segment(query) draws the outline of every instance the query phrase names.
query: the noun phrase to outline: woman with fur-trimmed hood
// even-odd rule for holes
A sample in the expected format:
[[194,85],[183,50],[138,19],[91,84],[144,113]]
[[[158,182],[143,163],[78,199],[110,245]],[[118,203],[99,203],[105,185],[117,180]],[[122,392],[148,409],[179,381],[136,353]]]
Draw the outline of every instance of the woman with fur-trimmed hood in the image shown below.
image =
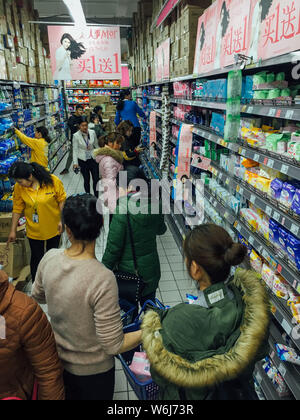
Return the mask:
[[145,315],[142,326],[144,347],[150,361],[153,380],[160,386],[160,400],[244,400],[257,398],[254,389],[253,372],[255,364],[268,354],[268,342],[270,315],[270,306],[266,290],[259,275],[253,271],[238,269],[233,280],[227,283],[232,266],[241,265],[248,251],[243,245],[234,243],[228,233],[221,227],[214,225],[202,225],[194,229],[187,237],[184,244],[186,263],[190,275],[197,284],[198,298],[194,305],[180,304],[173,308],[165,311],[150,311]]
[[116,206],[118,197],[118,193],[116,184],[116,180],[119,172],[124,169],[123,164],[123,154],[120,150],[122,145],[124,141],[124,137],[117,133],[111,133],[99,139],[99,144],[100,148],[94,151],[93,156],[96,161],[99,165],[100,178],[102,178],[103,185],[108,187],[107,198],[104,204],[108,206],[111,214],[115,211]]

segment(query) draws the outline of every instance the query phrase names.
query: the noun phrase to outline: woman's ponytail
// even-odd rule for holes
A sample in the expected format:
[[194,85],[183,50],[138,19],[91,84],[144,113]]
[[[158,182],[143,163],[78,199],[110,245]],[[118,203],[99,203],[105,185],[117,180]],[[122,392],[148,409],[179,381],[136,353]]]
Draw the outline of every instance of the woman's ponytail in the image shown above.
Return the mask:
[[48,144],[50,144],[52,140],[51,139],[49,136],[49,133],[47,128],[45,127],[38,127],[37,126],[36,131],[41,134],[44,139],[46,140]]

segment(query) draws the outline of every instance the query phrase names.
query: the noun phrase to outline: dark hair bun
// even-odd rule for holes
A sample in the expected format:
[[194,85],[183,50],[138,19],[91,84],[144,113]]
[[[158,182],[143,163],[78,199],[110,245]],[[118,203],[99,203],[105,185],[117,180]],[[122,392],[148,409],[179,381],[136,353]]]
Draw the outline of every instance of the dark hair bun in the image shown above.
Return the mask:
[[244,260],[247,254],[247,249],[244,245],[236,243],[233,243],[231,247],[226,251],[224,256],[224,260],[228,265],[233,266],[237,266],[241,264]]

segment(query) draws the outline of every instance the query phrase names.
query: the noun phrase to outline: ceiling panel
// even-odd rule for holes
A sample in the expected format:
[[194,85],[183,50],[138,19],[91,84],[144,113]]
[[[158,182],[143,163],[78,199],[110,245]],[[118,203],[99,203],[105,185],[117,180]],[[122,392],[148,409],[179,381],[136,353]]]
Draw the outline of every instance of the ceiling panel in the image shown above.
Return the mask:
[[[138,0],[82,0],[82,4],[87,18],[107,19],[108,18],[132,18],[132,14],[137,10],[137,6]],[[34,0],[35,7],[39,12],[41,18],[61,15],[65,16],[69,14],[67,9],[62,0]]]

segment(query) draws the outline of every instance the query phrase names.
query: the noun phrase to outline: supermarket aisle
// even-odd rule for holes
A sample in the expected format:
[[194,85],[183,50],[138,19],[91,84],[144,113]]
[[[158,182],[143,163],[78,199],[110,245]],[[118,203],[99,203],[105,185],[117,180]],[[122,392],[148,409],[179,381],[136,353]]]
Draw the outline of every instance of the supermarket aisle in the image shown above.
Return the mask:
[[[173,306],[184,301],[187,293],[195,292],[192,281],[187,274],[182,256],[169,229],[164,236],[158,238],[158,250],[160,257],[162,275],[157,296],[158,299],[166,305]],[[114,400],[136,400],[135,394],[128,383],[119,361],[116,361],[116,379]],[[83,178],[71,172],[67,175],[60,177],[64,183],[68,195],[79,193],[83,192]],[[101,261],[106,241],[106,235],[102,234],[97,244],[96,254],[98,259]],[[55,171],[55,175],[59,176],[59,174],[64,167],[65,159]],[[42,308],[47,312],[47,307]]]

